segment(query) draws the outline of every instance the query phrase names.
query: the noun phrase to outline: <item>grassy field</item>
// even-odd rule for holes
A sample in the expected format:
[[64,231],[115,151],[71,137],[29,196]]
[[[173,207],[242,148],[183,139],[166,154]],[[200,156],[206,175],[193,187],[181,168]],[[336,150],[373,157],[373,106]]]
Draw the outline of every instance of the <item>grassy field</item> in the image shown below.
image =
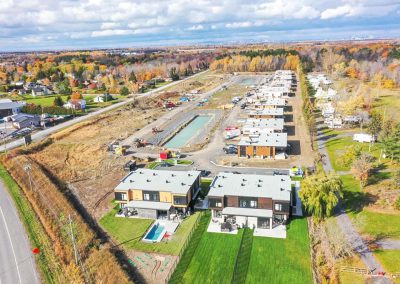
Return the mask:
[[[382,148],[380,143],[374,143],[370,148],[368,143],[361,143],[353,141],[351,137],[348,136],[344,137],[334,137],[327,141],[326,144],[327,151],[333,168],[336,171],[349,171],[350,167],[343,166],[337,161],[339,161],[338,157],[345,152],[346,147],[353,146],[357,145],[362,147],[362,152],[367,152],[373,156],[378,159],[381,152],[381,148]],[[390,161],[387,159],[383,159],[382,157],[381,162],[387,163]],[[328,133],[327,135],[336,135],[334,134]],[[336,131],[335,131],[335,133],[341,133]]]
[[204,233],[193,257],[183,277],[183,283],[231,283],[234,268],[234,264],[236,259],[243,231],[241,230],[238,235],[233,235],[214,233]]
[[[380,250],[374,252],[375,255],[384,268],[388,273],[400,273],[400,251],[398,250]],[[400,283],[400,279],[396,279],[398,280],[394,283]]]
[[[25,102],[30,103],[43,106],[52,106],[55,98],[58,96],[56,95],[52,95],[48,96],[38,97],[27,96],[22,100],[27,101]],[[67,101],[67,97],[69,96],[61,96],[61,97],[65,104]]]
[[389,237],[400,239],[400,214],[386,214],[374,212],[363,208],[366,203],[368,203],[369,197],[367,193],[361,190],[359,184],[352,175],[342,175],[341,178],[344,185],[344,201],[346,205],[346,209],[359,231],[374,238]]
[[185,241],[199,216],[199,212],[187,218],[181,223],[176,232],[168,242],[164,241],[155,244],[142,242],[141,239],[154,221],[150,219],[114,217],[118,209],[114,209],[106,214],[100,221],[100,223],[104,228],[119,244],[128,249],[134,249],[142,251],[176,255],[178,254]]
[[220,108],[224,105],[232,105],[231,99],[237,96],[243,96],[246,92],[248,89],[245,88],[245,86],[239,84],[235,84],[230,86],[226,90],[222,90],[216,93],[210,98],[209,102],[205,103],[203,107],[199,107],[202,109],[215,109]]
[[305,283],[312,283],[311,264],[309,245],[307,220],[303,219],[293,219],[288,228],[286,239],[265,238],[261,237],[254,237],[253,244],[253,249],[246,281],[246,283]]

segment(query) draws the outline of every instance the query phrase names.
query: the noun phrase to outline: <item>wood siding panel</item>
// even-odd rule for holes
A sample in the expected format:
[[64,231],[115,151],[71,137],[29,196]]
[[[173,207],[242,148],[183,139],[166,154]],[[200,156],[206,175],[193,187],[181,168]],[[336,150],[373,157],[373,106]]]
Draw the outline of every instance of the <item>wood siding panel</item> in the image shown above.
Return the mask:
[[267,209],[272,210],[273,203],[271,198],[258,198],[258,208],[263,209]]
[[224,207],[239,207],[239,203],[238,196],[226,196],[225,198]]
[[160,202],[167,202],[172,203],[172,196],[170,192],[160,192]]
[[143,200],[143,195],[141,190],[132,190],[130,191],[131,193],[131,199],[129,200]]

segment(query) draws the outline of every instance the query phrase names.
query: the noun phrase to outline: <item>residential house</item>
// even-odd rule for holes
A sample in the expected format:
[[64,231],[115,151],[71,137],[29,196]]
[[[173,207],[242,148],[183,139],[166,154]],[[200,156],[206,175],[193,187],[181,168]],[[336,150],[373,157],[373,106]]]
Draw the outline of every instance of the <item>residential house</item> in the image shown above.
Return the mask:
[[287,147],[287,133],[267,133],[263,132],[265,133],[260,133],[242,137],[238,144],[238,156],[241,157],[254,158],[252,157],[265,158],[276,158],[277,154],[283,155]]
[[20,129],[28,127],[33,127],[31,126],[37,127],[41,125],[41,120],[40,116],[36,115],[24,114],[25,113],[21,113],[13,115],[10,118],[12,122],[13,127]]
[[[245,227],[271,230],[276,226],[284,224],[289,218],[291,212],[292,200],[292,195],[291,178],[287,175],[259,175],[247,174],[219,173],[212,181],[208,195],[208,206],[211,210],[212,214],[213,222],[219,221],[221,225],[221,229],[237,226],[241,228]],[[227,222],[230,226],[226,226]]]
[[86,100],[82,99],[72,99],[67,102],[67,103],[63,105],[65,108],[77,110],[84,109],[86,108]]
[[120,184],[115,189],[115,199],[126,212],[139,217],[156,219],[161,218],[173,219],[180,214],[186,214],[192,201],[196,198],[200,188],[200,171],[175,171],[165,170],[137,169],[129,174],[121,180]]
[[110,101],[114,99],[110,94],[103,94],[96,96],[93,100],[94,102],[99,103],[107,101]]
[[36,97],[37,96],[49,95],[53,92],[51,90],[44,86],[39,86],[41,85],[37,86],[36,86],[31,89],[32,96]]

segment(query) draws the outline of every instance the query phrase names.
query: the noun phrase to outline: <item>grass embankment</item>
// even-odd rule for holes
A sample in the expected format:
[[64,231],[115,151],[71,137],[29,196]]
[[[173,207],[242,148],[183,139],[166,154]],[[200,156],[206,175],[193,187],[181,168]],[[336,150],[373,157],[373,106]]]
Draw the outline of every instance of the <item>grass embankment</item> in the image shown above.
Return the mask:
[[172,236],[170,240],[154,244],[142,242],[141,239],[155,220],[147,219],[134,218],[114,217],[118,210],[119,209],[115,208],[105,215],[100,221],[100,223],[103,227],[113,238],[115,240],[124,247],[128,249],[134,249],[149,252],[154,252],[166,254],[178,255],[183,245],[194,225],[199,216],[199,212],[185,219],[179,226],[176,232]]
[[246,283],[312,283],[311,263],[310,256],[309,247],[308,228],[306,218],[294,218],[287,227],[287,239],[282,239],[258,237],[254,237],[252,249],[252,254],[247,275]]
[[[173,159],[168,159],[162,162],[156,161],[152,162],[147,165],[147,168],[151,169],[155,169],[155,168],[163,163],[166,163],[172,166],[175,166],[175,160]],[[183,160],[177,159],[177,165],[186,166],[193,164],[194,163],[190,160]]]
[[61,270],[56,256],[52,247],[52,240],[49,238],[36,215],[29,202],[19,187],[0,162],[0,177],[7,188],[13,200],[31,243],[32,247],[38,247],[41,252],[35,258],[38,267],[41,275],[41,279],[46,283],[55,283],[61,281],[63,278]]
[[[391,274],[398,273],[400,274],[400,250],[378,250],[374,252],[374,253],[378,260],[380,262],[387,272]],[[396,283],[400,283],[400,278],[396,278],[398,279],[393,279],[395,284]]]
[[[100,234],[96,223],[88,222],[89,217],[85,213],[83,209],[77,203],[75,198],[66,188],[62,181],[55,176],[47,169],[29,156],[17,151],[13,151],[6,159],[3,159],[3,164],[18,184],[36,215],[45,232],[52,241],[48,250],[52,250],[56,258],[53,262],[58,263],[62,274],[56,283],[80,283],[87,279],[93,282],[102,281],[106,283],[117,283],[111,277],[109,271],[113,271],[114,278],[121,282],[127,283],[131,280],[123,269],[130,269],[121,266],[113,252],[105,247],[101,249],[98,245],[100,241]],[[75,264],[74,250],[70,235],[67,233],[71,225],[76,239],[76,247],[82,257],[82,263],[88,273],[82,271],[79,266]],[[35,152],[35,146],[40,146],[40,144],[35,144],[26,151]],[[29,164],[31,169],[28,172],[24,167]],[[71,224],[67,218],[71,216]],[[49,266],[53,266],[52,262]]]

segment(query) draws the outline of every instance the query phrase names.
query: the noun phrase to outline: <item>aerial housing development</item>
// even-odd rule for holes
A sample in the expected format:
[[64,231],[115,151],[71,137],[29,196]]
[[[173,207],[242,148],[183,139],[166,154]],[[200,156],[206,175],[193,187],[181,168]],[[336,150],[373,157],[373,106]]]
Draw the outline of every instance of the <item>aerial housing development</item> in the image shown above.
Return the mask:
[[149,1],[41,1],[40,6],[21,0],[0,4],[0,165],[0,284],[128,283],[171,284],[213,283],[302,284],[400,284],[400,40],[400,4],[395,1],[233,1]]

